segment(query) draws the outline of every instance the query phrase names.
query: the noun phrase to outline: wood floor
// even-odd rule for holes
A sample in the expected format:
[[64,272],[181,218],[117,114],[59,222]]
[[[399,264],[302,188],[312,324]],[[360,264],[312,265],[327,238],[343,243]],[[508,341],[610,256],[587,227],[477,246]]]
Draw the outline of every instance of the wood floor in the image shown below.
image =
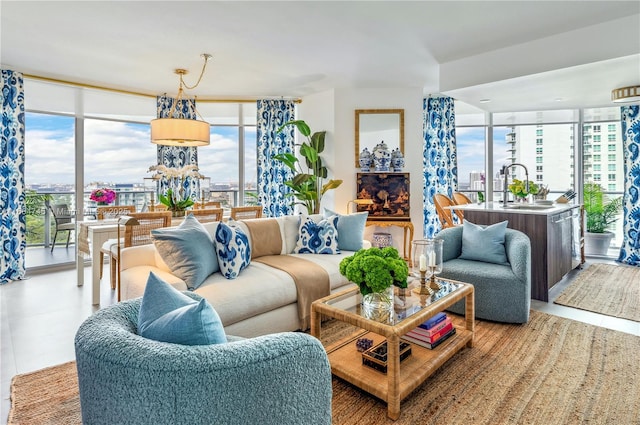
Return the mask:
[[[80,324],[99,307],[91,305],[91,285],[86,283],[84,287],[77,287],[75,269],[67,269],[43,273],[28,272],[28,279],[0,286],[0,392],[1,396],[0,411],[0,424],[6,424],[10,403],[10,382],[13,375],[25,373],[75,359],[73,339]],[[532,300],[532,308],[543,312],[625,332],[640,336],[640,323],[611,317],[553,304],[554,300],[580,271],[576,269],[551,290],[549,303]],[[115,303],[115,297],[108,284],[109,270],[105,268],[100,300],[103,307]],[[85,282],[90,282],[91,267],[85,267]],[[593,260],[584,265],[588,267],[593,261],[604,262],[614,262],[601,260]]]

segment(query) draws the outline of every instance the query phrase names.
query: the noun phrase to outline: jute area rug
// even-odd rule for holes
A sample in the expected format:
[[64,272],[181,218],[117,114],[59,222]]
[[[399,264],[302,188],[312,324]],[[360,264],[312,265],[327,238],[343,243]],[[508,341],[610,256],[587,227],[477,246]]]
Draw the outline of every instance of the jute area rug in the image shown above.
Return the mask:
[[640,322],[640,267],[621,265],[599,264],[592,264],[578,275],[575,279],[554,302],[559,304],[612,316]]
[[[400,419],[395,422],[387,419],[385,403],[337,378],[333,378],[333,421],[334,425],[417,424],[457,425],[498,424],[640,424],[640,337],[634,336],[534,311],[527,325],[508,325],[478,321],[475,348],[462,350],[402,402]],[[11,391],[12,403],[9,424],[80,424],[80,417],[75,363],[72,362],[13,378]]]

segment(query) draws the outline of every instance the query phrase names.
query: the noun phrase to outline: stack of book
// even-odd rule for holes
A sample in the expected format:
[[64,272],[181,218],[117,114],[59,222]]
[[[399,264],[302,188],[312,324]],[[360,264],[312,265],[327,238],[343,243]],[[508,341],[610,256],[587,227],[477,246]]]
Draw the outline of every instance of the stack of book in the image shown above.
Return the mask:
[[455,334],[456,330],[450,318],[444,313],[442,312],[437,314],[403,336],[402,339],[407,341],[430,349],[434,348],[451,336]]

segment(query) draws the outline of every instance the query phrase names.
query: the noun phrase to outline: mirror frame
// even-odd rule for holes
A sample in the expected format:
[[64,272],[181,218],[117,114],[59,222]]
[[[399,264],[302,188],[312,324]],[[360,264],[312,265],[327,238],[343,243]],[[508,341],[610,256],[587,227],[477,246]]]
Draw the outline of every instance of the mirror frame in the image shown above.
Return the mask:
[[399,148],[403,155],[405,154],[404,149],[404,109],[355,109],[355,164],[356,168],[360,168],[359,157],[361,149],[360,148],[360,115],[372,114],[370,115],[379,114],[399,114],[399,146],[395,145],[392,146],[388,144],[389,151],[393,151],[395,148]]

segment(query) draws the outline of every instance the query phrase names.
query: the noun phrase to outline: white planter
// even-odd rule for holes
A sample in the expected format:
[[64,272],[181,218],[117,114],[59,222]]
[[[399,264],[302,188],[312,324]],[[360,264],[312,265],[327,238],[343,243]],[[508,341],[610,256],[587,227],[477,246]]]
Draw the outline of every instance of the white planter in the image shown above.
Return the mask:
[[585,255],[606,256],[613,237],[614,237],[614,233],[608,231],[603,233],[595,233],[585,232]]

